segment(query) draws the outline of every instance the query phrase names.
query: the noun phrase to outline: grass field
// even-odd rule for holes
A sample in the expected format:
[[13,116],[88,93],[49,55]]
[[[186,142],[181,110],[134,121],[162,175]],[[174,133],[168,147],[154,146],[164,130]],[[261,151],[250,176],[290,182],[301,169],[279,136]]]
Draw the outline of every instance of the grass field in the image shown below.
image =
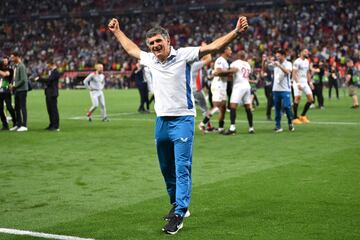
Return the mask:
[[[82,118],[90,104],[88,92],[81,90],[61,91],[59,101],[61,132],[47,132],[43,130],[48,124],[43,91],[31,91],[28,96],[29,133],[0,132],[0,228],[9,228],[103,240],[142,239],[236,239],[277,240],[281,239],[350,240],[360,239],[360,111],[350,109],[351,99],[344,96],[339,100],[325,101],[326,110],[311,109],[308,114],[312,124],[298,126],[293,133],[286,131],[280,134],[273,133],[274,123],[265,121],[265,103],[261,89],[259,93],[261,106],[254,112],[256,135],[248,135],[244,110],[239,108],[237,126],[239,134],[235,136],[225,136],[210,134],[204,136],[196,129],[193,166],[193,195],[190,209],[192,216],[185,220],[184,227],[176,236],[171,237],[162,233],[161,229],[164,224],[162,217],[170,208],[162,177],[158,166],[153,137],[155,114],[137,114],[138,94],[136,90],[109,90],[105,92],[107,107],[111,121],[103,123],[97,118],[91,123]],[[30,240],[38,238],[0,233],[0,240]]]

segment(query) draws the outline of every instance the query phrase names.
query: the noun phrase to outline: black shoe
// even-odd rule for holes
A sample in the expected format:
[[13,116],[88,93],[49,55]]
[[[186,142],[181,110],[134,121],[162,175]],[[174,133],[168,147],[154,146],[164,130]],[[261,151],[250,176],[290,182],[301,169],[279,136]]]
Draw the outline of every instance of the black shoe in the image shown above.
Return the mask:
[[179,230],[183,228],[183,217],[181,217],[177,215],[173,215],[173,216],[169,221],[163,228],[162,231],[168,234],[175,235]]
[[289,131],[291,132],[295,131],[295,129],[293,125],[294,124],[289,124]]
[[60,130],[61,129],[57,128],[52,127],[47,130],[49,131],[54,131],[59,132]]
[[175,210],[176,206],[174,205],[173,205],[169,212],[166,216],[163,217],[164,220],[169,221],[175,214]]
[[[168,214],[162,218],[166,221],[169,221],[174,215],[175,217],[175,213],[176,205],[173,205]],[[184,216],[184,218],[190,217],[190,212],[191,211],[187,210]]]
[[222,134],[225,135],[235,135],[236,134],[236,130],[232,130],[228,129],[227,131]]
[[272,120],[271,116],[267,116],[267,120],[269,121],[273,121]]
[[359,107],[359,105],[355,105],[350,108],[354,109],[358,109]]
[[52,128],[53,127],[49,125],[49,126],[44,129],[44,130],[48,130]]

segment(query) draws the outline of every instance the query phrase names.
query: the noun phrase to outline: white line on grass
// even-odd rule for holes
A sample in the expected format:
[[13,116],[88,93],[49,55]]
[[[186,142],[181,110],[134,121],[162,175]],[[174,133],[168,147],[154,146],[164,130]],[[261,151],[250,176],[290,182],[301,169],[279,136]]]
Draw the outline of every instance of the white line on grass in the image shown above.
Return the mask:
[[[360,125],[360,122],[331,122],[315,121],[311,121],[310,125],[311,124],[322,125]],[[150,118],[112,118],[109,120],[114,121],[155,121],[153,118],[149,119]],[[87,120],[87,117],[81,116],[75,116],[77,117],[73,117],[67,118],[70,120]],[[258,120],[260,121],[255,121],[253,122],[257,123],[274,124],[274,121],[264,121]],[[122,114],[113,114],[109,115],[111,118],[111,116],[128,115],[139,114],[137,113],[126,113]],[[243,123],[247,123],[247,121],[243,120],[237,120],[237,122]],[[101,119],[100,115],[99,117],[96,116],[94,116],[97,118]]]
[[0,233],[3,233],[17,235],[29,236],[43,238],[51,239],[64,240],[94,240],[96,239],[88,238],[82,238],[73,236],[69,236],[52,234],[44,233],[40,232],[36,232],[21,230],[4,228],[0,228]]

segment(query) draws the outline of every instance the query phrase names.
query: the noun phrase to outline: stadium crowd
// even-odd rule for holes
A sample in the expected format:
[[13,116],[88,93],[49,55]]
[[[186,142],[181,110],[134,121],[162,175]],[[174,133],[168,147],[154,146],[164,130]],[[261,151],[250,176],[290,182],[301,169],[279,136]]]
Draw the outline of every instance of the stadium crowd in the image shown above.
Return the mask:
[[[152,7],[180,4],[185,1],[177,0],[149,1],[87,1],[29,1],[29,5],[21,1],[3,1],[4,8],[1,8],[1,15],[5,17],[0,26],[0,48],[2,54],[9,55],[13,49],[25,53],[24,58],[28,71],[29,76],[36,76],[42,73],[50,59],[58,63],[60,72],[67,71],[92,69],[96,62],[103,62],[105,70],[129,71],[135,64],[114,41],[108,41],[112,37],[106,28],[109,17],[98,15],[81,18],[75,14],[98,9],[131,9],[138,5],[142,9]],[[280,47],[284,48],[291,59],[295,59],[301,48],[308,48],[313,59],[322,59],[330,63],[334,61],[338,62],[338,67],[345,66],[346,58],[351,58],[358,63],[360,58],[360,20],[357,16],[360,9],[360,5],[353,1],[331,1],[324,3],[315,3],[307,5],[294,5],[248,8],[243,10],[248,16],[250,28],[250,33],[232,44],[233,51],[244,50],[254,59],[254,67],[260,67],[262,52],[273,52],[275,48]],[[237,18],[236,14],[240,9],[224,9],[213,10],[198,10],[179,12],[170,11],[157,14],[150,12],[143,12],[120,16],[120,21],[124,26],[124,30],[142,49],[146,49],[143,39],[145,31],[155,25],[160,25],[168,29],[172,38],[172,45],[176,48],[181,46],[198,45],[203,41],[209,41],[223,34],[233,28]],[[34,19],[30,16],[51,16],[60,12],[68,12],[73,13],[73,17],[63,18]],[[20,16],[25,21],[18,21],[6,20],[6,16]],[[191,1],[195,4],[204,1]]]

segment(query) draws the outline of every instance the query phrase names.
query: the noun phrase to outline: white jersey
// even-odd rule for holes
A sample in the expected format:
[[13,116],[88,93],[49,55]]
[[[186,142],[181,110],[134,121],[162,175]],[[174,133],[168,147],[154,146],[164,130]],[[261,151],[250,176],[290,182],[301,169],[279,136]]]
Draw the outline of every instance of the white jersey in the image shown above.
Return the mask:
[[308,60],[306,59],[297,58],[294,62],[293,67],[294,70],[297,70],[298,76],[298,81],[301,83],[306,83],[308,82],[307,75],[310,68],[310,65]]
[[101,90],[104,88],[105,84],[105,78],[104,74],[99,74],[96,72],[92,72],[94,73],[91,73],[86,77],[84,81],[83,81],[86,88],[92,90]]
[[141,51],[140,56],[140,64],[149,67],[152,76],[155,101],[155,106],[154,106],[157,116],[195,116],[196,114],[191,86],[191,65],[193,62],[198,60],[199,52],[200,47],[190,47],[175,49],[171,47],[170,55],[168,57],[165,62],[160,62],[153,53]]
[[[229,65],[227,61],[224,57],[220,56],[221,57],[217,58],[214,64],[214,70],[217,70],[215,69],[219,68],[223,70],[227,70],[229,69]],[[226,89],[227,83],[227,76],[219,77],[221,76],[215,76],[213,80],[212,81],[212,86],[214,86],[215,85]]]
[[280,64],[289,71],[289,74],[285,74],[279,67],[275,66],[274,69],[274,76],[273,91],[280,91],[291,92],[290,74],[292,70],[292,65],[290,61],[284,60],[284,62]]
[[152,77],[150,69],[148,67],[144,67],[143,70],[144,77],[144,81],[147,83],[149,92],[153,93],[153,88]]
[[251,72],[251,67],[249,63],[245,61],[239,60],[237,60],[232,63],[231,63],[230,67],[238,69],[239,70],[235,73],[233,81],[233,86],[237,85],[241,86],[245,88],[250,88],[249,80],[249,76]]

